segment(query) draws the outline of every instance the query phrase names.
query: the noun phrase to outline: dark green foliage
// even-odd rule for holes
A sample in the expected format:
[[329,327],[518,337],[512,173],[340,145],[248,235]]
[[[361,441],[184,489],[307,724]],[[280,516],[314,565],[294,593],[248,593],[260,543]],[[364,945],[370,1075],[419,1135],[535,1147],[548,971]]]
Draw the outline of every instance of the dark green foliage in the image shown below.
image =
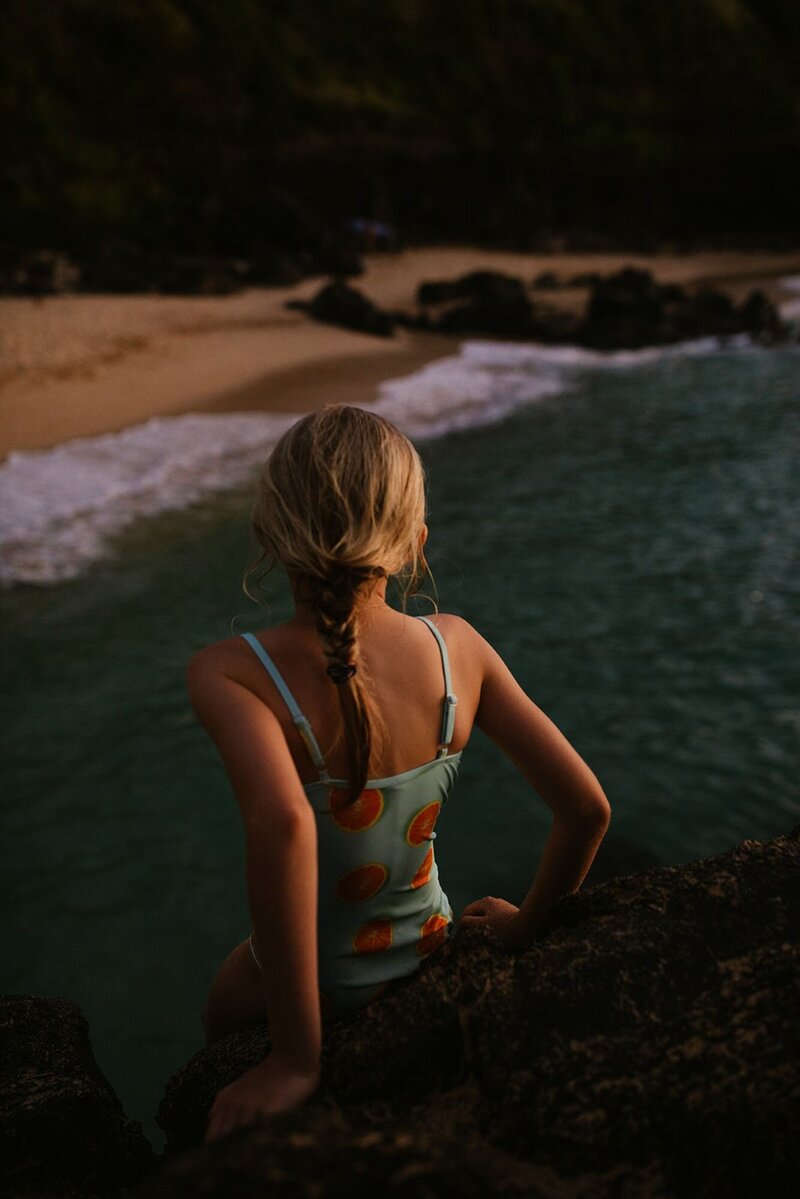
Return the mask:
[[31,246],[85,247],[109,236],[186,250],[243,253],[262,235],[262,204],[281,187],[335,220],[360,213],[393,219],[411,236],[465,235],[519,241],[554,223],[615,231],[790,227],[800,128],[800,5],[787,0],[338,0],[5,0],[0,45],[0,109],[5,149],[0,170],[0,219],[7,238],[4,255]]

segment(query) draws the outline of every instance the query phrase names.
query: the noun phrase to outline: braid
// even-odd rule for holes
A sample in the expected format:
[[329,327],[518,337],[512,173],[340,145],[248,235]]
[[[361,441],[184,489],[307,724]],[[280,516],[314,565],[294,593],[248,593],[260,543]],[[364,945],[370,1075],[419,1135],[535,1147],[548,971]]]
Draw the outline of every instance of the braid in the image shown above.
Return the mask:
[[[323,579],[309,579],[316,628],[331,666],[345,668],[358,666],[356,593],[361,585],[370,578],[377,577],[373,568],[342,567]],[[344,728],[346,750],[350,766],[350,784],[348,801],[354,801],[363,790],[367,780],[372,746],[371,705],[361,678],[355,671],[352,675],[336,682]]]
[[425,511],[424,472],[419,456],[410,442],[385,418],[350,405],[333,405],[302,417],[278,440],[264,468],[252,514],[253,529],[263,553],[254,570],[258,577],[278,562],[289,571],[312,609],[316,628],[328,662],[328,673],[339,696],[350,783],[348,801],[354,801],[366,785],[373,746],[388,734],[358,656],[358,615],[372,579],[395,577],[413,579],[421,563]]

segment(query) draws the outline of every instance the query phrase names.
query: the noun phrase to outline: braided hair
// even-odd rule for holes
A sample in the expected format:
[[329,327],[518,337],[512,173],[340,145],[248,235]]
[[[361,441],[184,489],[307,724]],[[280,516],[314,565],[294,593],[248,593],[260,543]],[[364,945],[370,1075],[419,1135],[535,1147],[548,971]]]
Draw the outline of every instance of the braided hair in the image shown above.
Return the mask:
[[262,554],[247,575],[264,573],[280,562],[297,580],[303,595],[308,597],[327,663],[327,673],[337,691],[349,769],[348,801],[356,800],[367,782],[374,732],[381,724],[360,659],[358,644],[358,596],[372,581],[398,575],[404,583],[404,597],[426,568],[420,539],[425,517],[424,474],[420,458],[411,443],[389,422],[375,414],[347,405],[330,405],[301,419],[278,441],[263,470],[252,514],[252,526]]

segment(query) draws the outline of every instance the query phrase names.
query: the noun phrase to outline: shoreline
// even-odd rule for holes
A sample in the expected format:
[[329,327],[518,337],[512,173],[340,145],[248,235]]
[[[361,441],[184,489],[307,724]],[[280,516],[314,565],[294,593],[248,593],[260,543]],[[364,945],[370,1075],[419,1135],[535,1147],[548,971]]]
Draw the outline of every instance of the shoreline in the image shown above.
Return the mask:
[[[249,290],[229,296],[92,295],[74,294],[38,299],[0,296],[0,459],[18,450],[45,449],[76,438],[115,432],[158,416],[216,412],[304,412],[328,402],[371,403],[383,381],[411,374],[435,359],[458,354],[463,338],[401,329],[386,339],[319,323],[285,306],[289,299],[309,300],[326,280],[318,276],[290,287]],[[605,274],[627,265],[650,270],[658,281],[721,288],[737,303],[758,286],[777,304],[793,297],[780,283],[780,277],[800,273],[800,252],[698,251],[690,254],[562,253],[519,253],[458,247],[428,247],[368,256],[363,274],[348,281],[382,308],[414,310],[416,286],[425,279],[445,279],[483,268],[520,275],[528,283],[545,270],[565,279],[590,270]],[[534,291],[537,302],[573,311],[586,302],[586,288]]]

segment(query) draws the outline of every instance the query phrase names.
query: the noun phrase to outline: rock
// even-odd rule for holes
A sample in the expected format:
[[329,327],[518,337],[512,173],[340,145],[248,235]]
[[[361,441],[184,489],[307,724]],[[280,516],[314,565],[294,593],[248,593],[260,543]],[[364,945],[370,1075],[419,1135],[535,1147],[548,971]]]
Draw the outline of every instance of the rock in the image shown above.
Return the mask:
[[[424,961],[418,972],[365,1011],[325,1026],[321,1088],[309,1103],[256,1129],[171,1157],[142,1198],[268,1194],[327,1197],[386,1193],[408,1196],[470,1195],[591,1199],[735,1199],[764,1194],[773,1199],[794,1194],[800,1087],[796,998],[800,981],[800,827],[768,842],[746,841],[727,853],[681,866],[649,869],[586,888],[555,903],[537,942],[525,951],[506,951],[486,929],[464,929]],[[199,1054],[171,1080],[158,1116],[173,1152],[198,1145],[214,1093],[268,1051],[268,1030],[231,1036]]]
[[418,303],[423,306],[464,299],[467,303],[451,305],[431,320],[431,327],[439,331],[450,333],[477,333],[511,337],[533,337],[535,330],[532,307],[528,299],[524,285],[520,278],[489,270],[472,272],[449,282],[426,282],[420,285],[417,295]]
[[743,303],[739,315],[746,331],[764,344],[769,344],[786,338],[790,332],[788,325],[781,320],[777,307],[770,301],[761,289],[751,291],[747,298]]
[[[409,1199],[482,1199],[497,1193],[489,1167],[463,1140],[431,1132],[419,1134],[393,1129],[358,1131],[332,1109],[306,1109],[295,1115],[277,1117],[264,1129],[236,1134],[203,1150],[190,1151],[167,1165],[145,1190],[146,1199],[169,1199],[176,1196],[223,1196],[238,1199],[373,1199],[383,1195]],[[542,1191],[528,1191],[529,1199],[544,1196]]]
[[88,1039],[88,1026],[78,1007],[67,1000],[16,996],[0,997],[0,1156],[5,1182],[3,1195],[91,1199],[121,1195],[138,1183],[159,1163],[138,1124],[127,1120],[117,1097],[96,1064]]
[[578,332],[579,342],[593,348],[612,350],[665,344],[686,339],[713,336],[726,337],[745,332],[752,332],[767,343],[788,335],[775,309],[762,293],[753,293],[739,312],[728,294],[703,286],[692,295],[676,284],[659,285],[648,271],[627,267],[601,279],[593,285],[584,321]]
[[731,335],[742,331],[742,323],[729,296],[714,289],[704,287],[696,291],[690,301],[691,317],[687,313],[688,320],[694,322],[694,335],[699,336],[718,336]]
[[460,279],[448,281],[424,281],[418,286],[416,299],[418,304],[422,306],[436,305],[464,297],[465,293]]
[[664,301],[660,289],[649,271],[627,267],[600,279],[592,289],[584,324],[583,340],[588,344],[617,347],[643,345],[652,341],[653,330],[661,319]]
[[531,303],[524,297],[508,297],[474,302],[449,308],[443,313],[435,324],[435,328],[441,332],[462,334],[469,333],[515,338],[529,338],[535,336],[536,330]]
[[536,305],[531,334],[535,340],[549,344],[574,344],[578,339],[581,328],[581,319],[573,312],[561,309]]
[[420,284],[417,293],[417,301],[419,305],[426,306],[462,299],[466,299],[479,304],[489,304],[493,302],[506,302],[526,297],[525,286],[519,277],[489,270],[478,270],[464,275],[450,281],[428,281]]
[[533,289],[554,290],[559,288],[560,284],[557,275],[551,271],[545,271],[536,276],[532,282]]
[[414,313],[404,309],[387,309],[387,314],[395,326],[425,331],[430,331],[434,329],[435,323],[432,317],[426,311]]
[[[591,271],[573,276],[565,286],[591,288],[585,314],[581,317],[570,307],[530,303],[522,279],[494,271],[476,271],[452,280],[424,281],[417,290],[417,304],[422,311],[415,316],[392,313],[393,320],[407,327],[428,329],[458,335],[470,334],[529,339],[551,344],[576,344],[602,350],[632,349],[709,336],[726,337],[748,332],[766,345],[790,337],[790,330],[763,292],[753,292],[739,311],[727,294],[704,286],[692,294],[676,283],[659,284],[650,271],[628,266],[606,276]],[[560,288],[555,271],[544,271],[532,283],[539,290]]]
[[390,317],[379,309],[364,295],[341,280],[337,279],[323,287],[313,298],[306,309],[310,315],[320,321],[367,333],[383,336],[391,336],[393,332],[393,325]]

